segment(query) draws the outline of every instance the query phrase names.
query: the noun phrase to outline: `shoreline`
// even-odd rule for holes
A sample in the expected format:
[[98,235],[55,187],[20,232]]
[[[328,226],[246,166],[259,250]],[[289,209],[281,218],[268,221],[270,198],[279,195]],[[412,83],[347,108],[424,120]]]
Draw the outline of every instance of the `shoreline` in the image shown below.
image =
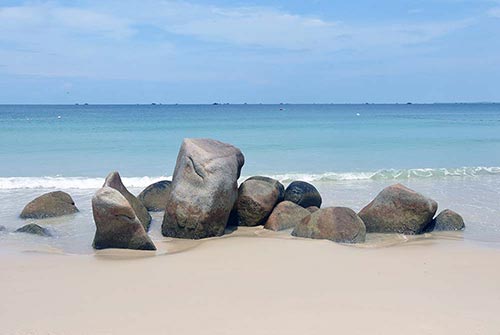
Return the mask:
[[189,251],[171,254],[166,257],[136,257],[137,253],[119,252],[120,256],[106,254],[70,256],[36,253],[0,254],[0,290],[3,302],[0,306],[2,329],[6,334],[135,334],[140,332],[187,334],[286,334],[322,333],[340,331],[352,334],[400,334],[403,329],[405,334],[470,333],[497,334],[500,324],[496,314],[500,306],[500,292],[498,288],[500,269],[494,265],[500,261],[500,251],[448,239],[423,239],[386,248],[355,248],[324,241],[293,239],[256,238],[241,235],[237,238],[209,239]]

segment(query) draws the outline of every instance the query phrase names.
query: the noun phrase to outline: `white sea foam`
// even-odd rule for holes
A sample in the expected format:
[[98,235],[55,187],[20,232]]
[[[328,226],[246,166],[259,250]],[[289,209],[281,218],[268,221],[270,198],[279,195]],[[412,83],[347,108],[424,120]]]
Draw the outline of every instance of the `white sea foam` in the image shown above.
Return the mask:
[[[47,176],[43,177],[0,177],[0,189],[23,189],[50,188],[59,189],[96,189],[101,187],[104,182],[104,178],[74,177],[54,177]],[[159,176],[161,177],[151,177],[145,176],[143,177],[122,177],[122,181],[127,187],[134,188],[140,188],[145,187],[160,180],[171,179],[171,177]]]
[[[268,175],[285,183],[295,180],[301,180],[309,182],[330,181],[382,180],[397,180],[456,177],[471,177],[487,175],[500,175],[500,167],[464,167],[460,168],[444,168],[392,169],[367,172],[329,172],[318,174],[295,173]],[[0,177],[0,189],[35,189],[39,188],[54,189],[96,189],[102,186],[105,178],[79,177],[47,177]],[[122,179],[125,185],[130,188],[143,188],[155,182],[162,180],[171,180],[171,177],[165,176],[149,177],[151,176],[144,176],[142,177],[123,177]],[[249,176],[244,176],[240,178],[240,182],[246,179]]]

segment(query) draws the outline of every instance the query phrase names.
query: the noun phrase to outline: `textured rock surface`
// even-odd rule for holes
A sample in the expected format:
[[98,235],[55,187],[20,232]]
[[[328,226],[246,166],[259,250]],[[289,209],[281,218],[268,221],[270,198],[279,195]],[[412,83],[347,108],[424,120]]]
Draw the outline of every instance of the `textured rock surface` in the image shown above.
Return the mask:
[[136,215],[142,224],[145,230],[148,231],[152,219],[148,211],[144,205],[131,193],[127,189],[124,185],[118,172],[111,172],[106,178],[103,187],[106,186],[115,189],[119,192],[125,197],[132,207]]
[[463,218],[457,213],[449,209],[445,209],[427,226],[425,230],[426,232],[433,231],[453,231],[464,230],[465,226]]
[[20,216],[22,218],[29,218],[38,219],[62,216],[79,212],[73,200],[69,194],[61,191],[55,191],[43,195],[33,200],[25,206]]
[[162,228],[163,235],[171,237],[197,239],[222,235],[228,222],[229,215],[237,199],[238,193],[237,181],[244,163],[244,157],[240,150],[231,145],[210,139],[185,139],[182,144],[178,156],[173,178],[171,192],[169,192]]
[[359,212],[359,215],[365,224],[368,232],[386,233],[420,234],[431,221],[437,209],[437,203],[433,200],[426,197],[400,184],[396,184],[386,188],[379,193],[374,200]]
[[133,208],[126,198],[114,188],[104,187],[97,191],[92,200],[92,207],[94,219],[96,226],[96,231],[93,244],[94,248],[98,249],[113,248],[119,248],[141,250],[156,250],[156,248],[145,230],[143,225],[137,217]]
[[140,202],[145,206],[148,211],[161,211],[165,210],[166,203],[168,195],[171,185],[171,181],[165,181],[160,181],[146,187],[137,197]]
[[366,233],[366,229],[363,222],[353,210],[345,207],[328,207],[330,208],[321,209],[304,218],[295,228],[292,233],[293,236],[317,239],[327,239],[335,242],[346,243],[360,243],[365,241]]
[[292,202],[288,201],[283,201],[276,206],[267,220],[264,227],[266,229],[277,231],[293,228],[304,218],[311,214],[308,210]]
[[312,185],[306,182],[300,181],[294,181],[286,188],[285,195],[285,200],[293,202],[305,208],[312,206],[321,207],[322,200],[321,196],[316,188]]
[[15,232],[21,233],[25,233],[42,236],[47,237],[53,236],[52,235],[48,229],[42,227],[36,224],[28,224],[16,230]]
[[236,205],[236,209],[238,217],[238,223],[242,226],[255,226],[263,224],[269,216],[277,203],[282,201],[284,197],[284,186],[278,181],[274,179],[260,176],[255,176],[246,180],[240,185],[238,193],[238,199]]
[[319,210],[321,208],[314,206],[310,206],[306,208],[310,213],[313,213]]

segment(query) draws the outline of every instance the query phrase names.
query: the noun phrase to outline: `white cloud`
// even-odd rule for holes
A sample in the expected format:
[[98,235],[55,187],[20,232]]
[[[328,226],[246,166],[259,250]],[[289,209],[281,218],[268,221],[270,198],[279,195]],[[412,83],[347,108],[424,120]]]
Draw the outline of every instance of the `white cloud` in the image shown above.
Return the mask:
[[65,33],[76,33],[93,34],[116,38],[132,36],[133,31],[130,27],[130,22],[125,19],[85,9],[64,7],[58,7],[54,5],[26,5],[28,6],[8,7],[0,7],[0,32],[13,31],[29,31],[36,33],[36,29],[48,30],[55,29]]
[[[275,64],[312,62],[322,57],[322,61],[329,60],[332,51],[347,50],[363,53],[382,52],[386,54],[404,46],[423,44],[466,27],[472,21],[464,20],[439,22],[397,23],[384,22],[365,24],[327,20],[323,18],[296,14],[268,7],[222,7],[203,5],[182,1],[104,1],[88,0],[83,7],[62,6],[55,2],[37,3],[14,7],[0,7],[0,63],[5,65],[0,71],[16,74],[48,76],[154,80],[164,78],[175,80],[180,78],[219,77],[220,70],[237,70],[251,62],[263,69]],[[151,37],[151,30],[160,33],[155,37]]]
[[488,11],[488,15],[492,17],[499,18],[500,18],[500,7],[494,7],[496,8],[492,8]]

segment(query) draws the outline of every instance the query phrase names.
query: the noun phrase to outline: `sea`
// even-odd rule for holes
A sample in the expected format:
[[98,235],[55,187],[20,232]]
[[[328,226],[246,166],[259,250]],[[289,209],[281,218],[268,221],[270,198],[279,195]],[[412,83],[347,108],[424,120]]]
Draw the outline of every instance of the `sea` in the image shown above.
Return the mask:
[[[463,216],[467,227],[464,232],[440,236],[488,247],[500,247],[500,103],[458,104],[289,104],[137,105],[0,105],[0,224],[7,229],[0,233],[0,252],[20,249],[46,248],[67,253],[83,254],[92,253],[91,242],[95,231],[90,204],[91,198],[109,172],[119,171],[126,186],[136,194],[153,182],[171,178],[179,148],[184,138],[212,138],[235,145],[244,153],[245,161],[240,182],[249,176],[264,175],[278,179],[286,185],[296,179],[313,183],[322,194],[324,206],[346,206],[359,210],[387,185],[401,183],[436,200],[440,209],[451,208]],[[23,220],[18,217],[26,203],[39,195],[55,190],[62,190],[71,194],[80,210],[78,214],[56,219]],[[49,229],[55,237],[45,238],[13,232],[25,223],[37,223]],[[161,213],[156,213],[151,233],[155,240],[160,240]],[[407,241],[408,237],[398,236],[397,241]],[[437,238],[428,233],[427,238]]]

